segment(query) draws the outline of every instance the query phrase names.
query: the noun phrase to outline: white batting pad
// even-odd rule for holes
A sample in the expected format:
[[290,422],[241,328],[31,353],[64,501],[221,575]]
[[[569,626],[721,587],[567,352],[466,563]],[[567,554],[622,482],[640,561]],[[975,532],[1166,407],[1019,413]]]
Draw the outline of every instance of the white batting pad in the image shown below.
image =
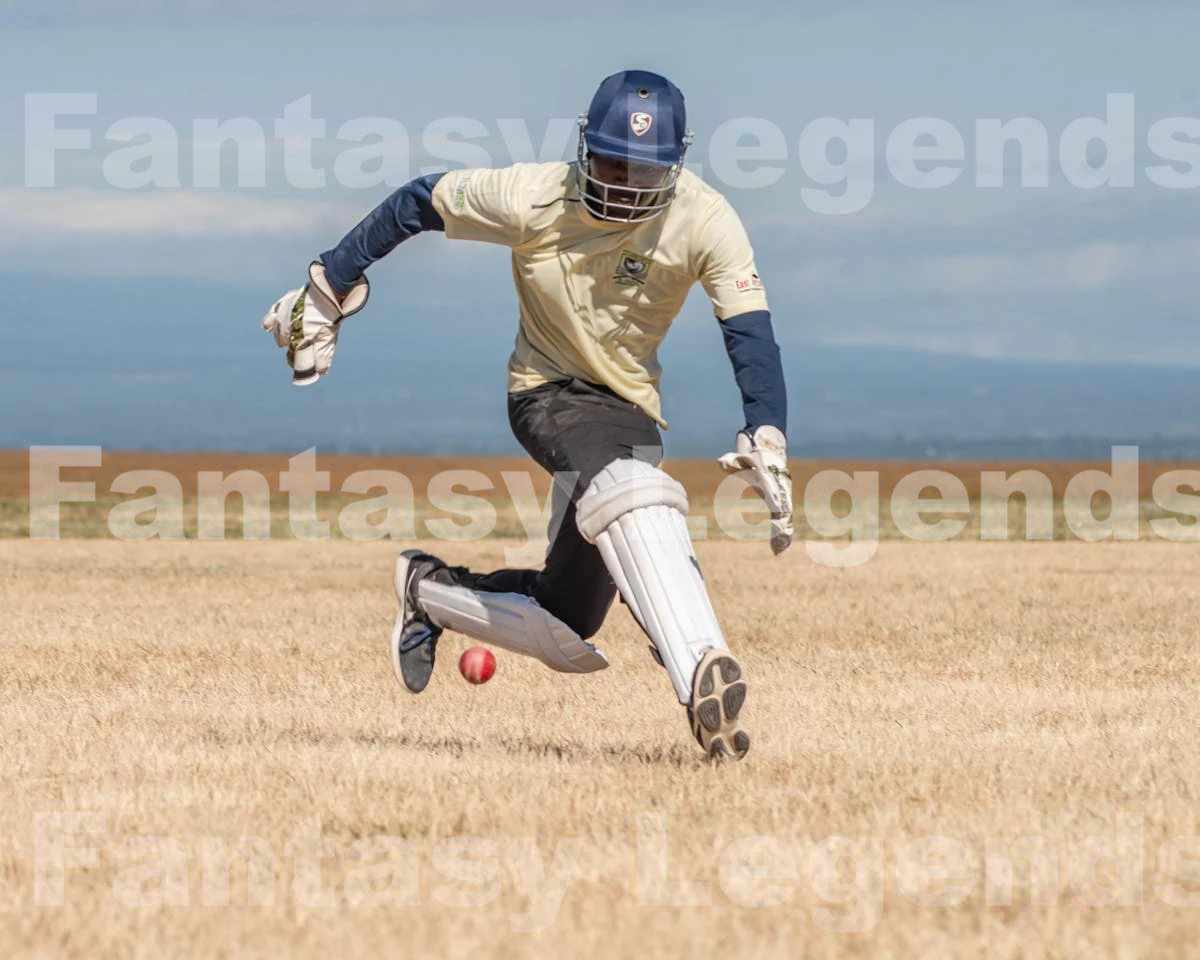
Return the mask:
[[418,583],[417,592],[421,607],[435,624],[507,650],[538,659],[551,669],[566,673],[590,673],[606,668],[609,662],[603,653],[527,596],[514,593],[493,593],[437,583],[425,578]]
[[694,554],[686,523],[688,504],[685,489],[658,468],[634,459],[616,459],[595,477],[577,505],[577,523],[584,538],[597,546],[624,599],[653,642],[682,704],[690,702],[693,675],[707,648],[727,649]]

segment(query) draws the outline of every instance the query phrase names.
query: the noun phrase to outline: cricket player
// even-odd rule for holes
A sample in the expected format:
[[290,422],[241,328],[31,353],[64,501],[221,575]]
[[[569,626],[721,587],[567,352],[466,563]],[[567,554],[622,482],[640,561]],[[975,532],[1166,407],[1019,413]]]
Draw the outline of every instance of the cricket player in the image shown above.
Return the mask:
[[443,232],[450,238],[497,243],[510,248],[519,319],[514,351],[508,361],[508,411],[512,432],[530,456],[553,476],[550,542],[543,568],[474,572],[413,549],[401,553],[393,583],[400,608],[389,647],[396,676],[413,694],[423,690],[431,678],[438,638],[446,628],[539,661],[555,671],[586,674],[608,666],[604,653],[591,643],[618,592],[646,634],[687,715],[693,734],[710,756],[744,756],[751,740],[740,722],[747,690],[745,676],[718,623],[689,537],[685,489],[661,470],[663,420],[657,349],[697,280],[712,302],[742,398],[746,425],[720,466],[743,475],[766,501],[771,513],[771,548],[779,555],[792,537],[791,480],[786,466],[786,391],[765,293],[746,232],[729,202],[683,166],[688,144],[684,98],[677,86],[655,73],[629,69],[604,79],[580,121],[577,161],[460,170],[418,178],[398,189],[310,267],[307,286],[284,295],[268,312],[263,325],[285,349],[295,384],[311,384],[329,371],[342,321],[364,307],[369,294],[365,269],[418,232]]

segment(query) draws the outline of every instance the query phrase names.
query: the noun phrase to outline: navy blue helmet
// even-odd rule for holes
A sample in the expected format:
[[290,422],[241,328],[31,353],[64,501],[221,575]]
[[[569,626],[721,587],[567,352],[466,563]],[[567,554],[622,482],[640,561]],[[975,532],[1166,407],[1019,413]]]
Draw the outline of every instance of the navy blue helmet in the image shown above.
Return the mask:
[[622,222],[640,222],[658,215],[671,203],[691,135],[686,126],[686,109],[682,91],[663,76],[647,71],[629,70],[611,75],[600,84],[585,115],[581,115],[578,160],[583,199],[592,214],[601,219]]

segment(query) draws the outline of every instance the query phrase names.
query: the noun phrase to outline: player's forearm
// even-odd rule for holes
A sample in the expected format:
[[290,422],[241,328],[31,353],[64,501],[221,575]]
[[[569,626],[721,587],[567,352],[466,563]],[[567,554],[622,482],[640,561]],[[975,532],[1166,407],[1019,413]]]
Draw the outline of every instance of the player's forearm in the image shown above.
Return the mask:
[[444,230],[444,224],[432,201],[433,189],[443,174],[435,174],[416,179],[396,190],[346,235],[336,247],[320,255],[320,259],[325,268],[327,278],[336,293],[343,295],[361,277],[369,265],[390,253],[400,243],[419,232]]
[[786,435],[787,425],[787,399],[780,352],[774,337],[769,311],[761,310],[738,315],[719,322],[742,399],[747,429],[752,433],[759,426],[768,425],[776,427]]

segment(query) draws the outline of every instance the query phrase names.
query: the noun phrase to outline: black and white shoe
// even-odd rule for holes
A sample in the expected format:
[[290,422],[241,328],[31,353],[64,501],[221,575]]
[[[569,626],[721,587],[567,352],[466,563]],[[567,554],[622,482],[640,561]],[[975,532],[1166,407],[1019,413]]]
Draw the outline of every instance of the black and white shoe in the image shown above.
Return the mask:
[[416,592],[417,585],[422,578],[446,565],[436,558],[417,550],[405,550],[397,558],[394,575],[394,587],[399,607],[390,641],[390,654],[395,675],[411,693],[418,694],[426,688],[433,673],[437,644],[443,629],[430,622],[421,610]]
[[750,739],[739,723],[739,716],[745,703],[747,688],[740,665],[727,649],[709,648],[697,668],[693,680],[692,702],[686,709],[694,737],[712,759],[733,756],[740,759],[749,751]]

